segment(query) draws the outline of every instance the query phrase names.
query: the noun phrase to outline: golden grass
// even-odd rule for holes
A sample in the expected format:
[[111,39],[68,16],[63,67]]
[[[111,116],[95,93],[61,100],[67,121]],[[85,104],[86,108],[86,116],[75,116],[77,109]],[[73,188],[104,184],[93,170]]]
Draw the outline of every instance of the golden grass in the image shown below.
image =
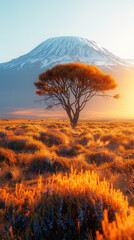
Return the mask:
[[104,220],[102,220],[102,225],[103,235],[101,234],[97,231],[96,236],[97,234],[96,240],[103,240],[107,239],[112,240],[121,240],[119,239],[126,240],[133,240],[134,238],[134,210],[133,208],[129,208],[128,214],[124,220],[122,220],[122,217],[117,212],[115,215],[116,220],[110,223],[108,219],[108,214],[107,210],[104,210]]
[[[66,120],[0,120],[0,218],[0,239],[54,239],[53,233],[59,239],[103,239],[107,240],[126,239],[134,239],[133,229],[134,219],[134,152],[134,122],[79,122],[76,129],[72,129]],[[23,230],[15,222],[16,217],[15,212],[20,217],[21,225],[25,222]],[[50,229],[48,221],[53,218],[53,231]],[[38,229],[36,233],[34,228],[35,222]],[[61,218],[58,211],[62,211],[62,217]],[[51,219],[45,221],[45,216]],[[67,226],[67,236],[64,230]],[[83,207],[86,202],[88,207]],[[44,223],[48,231],[45,230]],[[12,217],[10,212],[12,208]],[[50,217],[48,209],[50,209]],[[59,221],[61,224],[59,228]],[[71,236],[69,232],[72,231]]]

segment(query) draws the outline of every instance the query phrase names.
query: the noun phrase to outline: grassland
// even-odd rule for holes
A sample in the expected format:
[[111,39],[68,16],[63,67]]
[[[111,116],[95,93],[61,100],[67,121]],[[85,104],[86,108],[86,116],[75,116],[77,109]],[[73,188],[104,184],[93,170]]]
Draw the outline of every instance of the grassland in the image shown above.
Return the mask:
[[0,239],[47,239],[53,239],[57,240],[62,239],[90,239],[103,240],[134,239],[134,122],[79,122],[75,129],[71,128],[69,122],[62,120],[0,120]]

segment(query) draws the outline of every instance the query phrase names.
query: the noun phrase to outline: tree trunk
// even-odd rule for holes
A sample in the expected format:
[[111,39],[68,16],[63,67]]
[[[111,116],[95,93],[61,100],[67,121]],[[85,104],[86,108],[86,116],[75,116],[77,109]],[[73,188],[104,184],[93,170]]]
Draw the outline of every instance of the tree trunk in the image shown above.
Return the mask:
[[75,113],[75,114],[73,118],[71,122],[70,120],[72,128],[75,128],[77,124],[79,117],[79,112]]
[[70,120],[71,127],[74,128],[76,127],[79,117],[79,110],[77,110],[73,116],[73,118],[71,114],[71,109],[69,108],[67,109],[66,110],[67,114]]
[[71,123],[72,128],[75,128],[77,124],[77,122],[73,120]]

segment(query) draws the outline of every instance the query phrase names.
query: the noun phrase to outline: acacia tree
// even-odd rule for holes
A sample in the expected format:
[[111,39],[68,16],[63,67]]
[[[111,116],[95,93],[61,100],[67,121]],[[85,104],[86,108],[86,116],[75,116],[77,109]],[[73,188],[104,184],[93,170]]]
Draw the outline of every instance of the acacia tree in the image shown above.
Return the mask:
[[[88,65],[80,63],[69,63],[67,64],[63,64],[57,65],[49,69],[45,72],[39,75],[39,81],[34,83],[37,89],[36,94],[44,98],[40,101],[45,100],[47,106],[46,109],[51,109],[57,106],[62,106],[66,112],[70,120],[71,125],[74,129],[78,121],[80,112],[83,110],[86,104],[89,100],[95,96],[107,96],[106,91],[116,89],[117,85],[114,79],[110,75],[106,74],[99,70],[96,66]],[[118,98],[118,94],[113,97]]]

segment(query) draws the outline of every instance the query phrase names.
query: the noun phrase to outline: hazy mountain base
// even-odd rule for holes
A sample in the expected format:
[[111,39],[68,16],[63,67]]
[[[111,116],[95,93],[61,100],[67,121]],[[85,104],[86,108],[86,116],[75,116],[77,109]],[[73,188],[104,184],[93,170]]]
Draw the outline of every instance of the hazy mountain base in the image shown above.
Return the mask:
[[0,123],[0,223],[0,233],[1,239],[88,239],[134,239],[134,232],[133,228],[134,220],[134,173],[133,169],[134,165],[134,122],[79,122],[75,130],[71,129],[68,121],[54,120],[1,120]]

